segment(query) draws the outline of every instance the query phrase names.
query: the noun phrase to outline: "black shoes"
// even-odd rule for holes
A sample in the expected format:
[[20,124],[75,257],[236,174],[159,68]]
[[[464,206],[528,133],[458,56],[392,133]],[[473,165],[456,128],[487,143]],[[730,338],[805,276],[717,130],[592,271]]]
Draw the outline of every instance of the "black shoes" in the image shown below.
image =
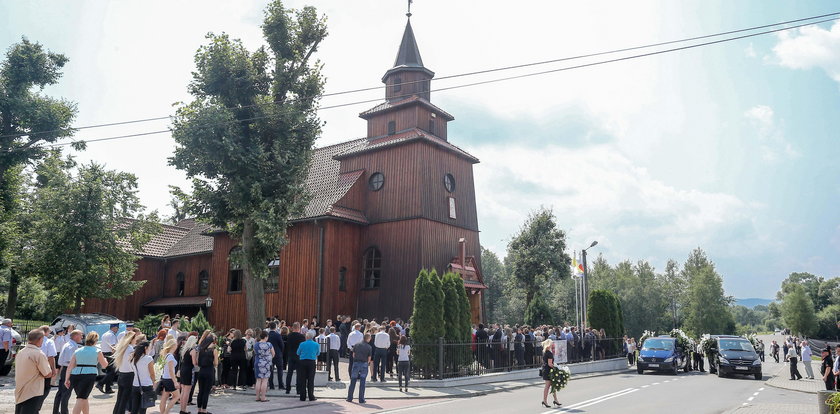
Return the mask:
[[554,402],[553,400],[553,405],[558,407],[562,406],[562,404],[555,400]]
[[541,402],[542,406],[546,407],[547,408],[551,408],[551,406],[544,402]]

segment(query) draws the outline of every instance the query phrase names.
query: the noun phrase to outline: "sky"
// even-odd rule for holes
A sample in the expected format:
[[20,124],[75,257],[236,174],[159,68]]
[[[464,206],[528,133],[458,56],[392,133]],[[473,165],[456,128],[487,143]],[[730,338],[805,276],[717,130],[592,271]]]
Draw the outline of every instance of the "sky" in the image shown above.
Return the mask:
[[[716,45],[520,79],[432,93],[432,101],[456,117],[449,125],[449,140],[482,160],[474,169],[482,244],[503,257],[508,243],[532,210],[550,207],[565,231],[570,253],[599,241],[589,254],[601,254],[610,262],[646,260],[662,271],[668,258],[683,262],[694,247],[704,249],[723,277],[727,295],[772,298],[787,274],[802,270],[829,278],[840,274],[840,26],[836,21]],[[60,83],[43,91],[78,103],[78,126],[172,115],[179,102],[187,102],[194,54],[209,32],[226,32],[253,50],[263,44],[260,26],[266,1],[99,2],[19,1],[0,0],[0,49],[4,50],[24,36],[70,58]],[[417,0],[412,7],[412,23],[424,63],[437,77],[692,37],[840,11],[835,1],[786,2],[705,0],[610,2],[533,2]],[[405,26],[405,0],[288,1],[284,4],[295,9],[311,4],[328,17],[329,36],[318,50],[328,93],[379,85],[384,72],[391,67]],[[166,133],[90,144],[85,152],[71,152],[82,162],[94,161],[138,175],[143,204],[169,215],[167,185],[189,186],[183,173],[166,164],[175,144]],[[366,124],[357,115],[375,103],[320,111],[325,126],[317,147],[365,136]],[[432,81],[433,89],[630,55],[626,53],[482,75]],[[81,130],[74,139],[92,139],[168,129],[168,120]],[[323,98],[323,106],[380,98],[384,93],[376,91]]]

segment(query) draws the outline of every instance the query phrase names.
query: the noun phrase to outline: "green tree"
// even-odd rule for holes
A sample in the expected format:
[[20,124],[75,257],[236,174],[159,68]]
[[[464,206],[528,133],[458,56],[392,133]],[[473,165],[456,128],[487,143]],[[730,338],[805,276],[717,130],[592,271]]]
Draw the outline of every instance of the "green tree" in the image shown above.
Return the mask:
[[683,267],[683,275],[688,281],[687,302],[685,312],[685,329],[694,337],[707,333],[712,334],[732,334],[735,330],[735,324],[729,309],[730,298],[725,296],[722,285],[722,278],[716,271],[713,264],[707,257],[704,251],[698,248],[691,252]]
[[557,225],[553,211],[543,208],[535,212],[531,213],[517,235],[509,242],[507,258],[510,269],[517,282],[525,291],[525,304],[527,308],[537,291],[546,284],[549,279],[558,279],[569,278],[571,259],[565,252],[566,247],[565,234]]
[[[120,298],[129,295],[141,287],[144,282],[132,280],[138,258],[134,253],[140,250],[159,229],[156,216],[144,217],[137,193],[137,178],[131,174],[107,170],[103,166],[92,163],[80,167],[76,176],[57,168],[43,168],[41,176],[44,182],[37,190],[37,198],[34,204],[34,255],[43,283],[51,289],[51,301],[64,308],[70,308],[79,314],[84,298]],[[53,159],[46,165],[53,166],[60,161]]]
[[679,266],[677,262],[669,259],[666,265],[665,271],[662,276],[663,285],[667,294],[666,298],[668,303],[669,313],[671,321],[671,330],[681,325],[681,312],[685,299],[685,293],[688,283],[683,274],[679,270]]
[[816,315],[818,327],[817,337],[824,339],[837,339],[840,335],[840,327],[836,324],[840,323],[840,305],[833,304],[824,308]]
[[547,325],[552,325],[556,323],[556,321],[548,304],[540,293],[538,291],[531,302],[527,307],[525,312],[524,319],[525,324],[532,326]]
[[595,329],[604,329],[608,338],[619,338],[623,335],[623,331],[620,301],[614,293],[608,290],[599,290],[590,291],[587,307],[587,315],[590,326]]
[[412,351],[414,362],[421,370],[428,377],[437,360],[437,347],[428,346],[435,343],[444,336],[444,318],[442,310],[444,305],[444,296],[441,281],[435,270],[429,271],[422,269],[415,282],[413,311],[411,318],[411,334],[413,342],[416,345]]
[[73,135],[71,124],[76,114],[76,105],[69,101],[46,96],[42,92],[45,87],[57,83],[62,75],[61,70],[68,60],[64,55],[49,52],[40,44],[31,42],[25,38],[8,49],[5,59],[0,64],[0,274],[8,280],[7,301],[5,314],[8,318],[14,316],[17,302],[17,287],[21,279],[19,266],[26,266],[25,261],[17,260],[18,248],[27,241],[19,239],[25,236],[17,224],[20,205],[20,188],[22,168],[40,159],[46,154],[43,144]]
[[813,303],[811,299],[803,286],[799,285],[791,285],[785,290],[787,291],[782,302],[782,316],[785,324],[793,333],[806,336],[810,336],[817,332],[817,321]]
[[506,270],[504,265],[495,253],[481,246],[481,255],[482,273],[485,283],[489,287],[485,292],[486,316],[489,321],[501,321],[501,313],[508,296],[506,287],[509,285]]
[[462,308],[458,291],[464,289],[460,276],[451,272],[447,272],[442,277],[441,283],[444,300],[443,299],[444,338],[450,342],[457,342],[463,339],[463,333],[461,324],[462,320],[461,316]]
[[239,40],[232,40],[225,34],[208,34],[209,44],[202,46],[195,55],[196,68],[189,89],[195,100],[178,110],[174,121],[173,136],[177,145],[171,164],[184,171],[193,181],[193,189],[188,211],[228,232],[241,243],[248,326],[261,326],[265,313],[263,280],[268,274],[268,263],[284,245],[289,220],[302,212],[308,198],[305,182],[314,142],[320,132],[321,124],[316,112],[324,81],[320,73],[321,64],[312,57],[327,34],[325,19],[310,6],[297,11],[284,8],[282,1],[274,0],[267,8],[262,28],[267,46],[250,53]]
[[189,324],[182,326],[183,330],[188,331],[193,331],[198,332],[200,336],[205,330],[214,330],[213,326],[211,325],[204,315],[203,311],[199,310],[198,314],[189,321]]
[[814,306],[816,311],[818,311],[829,304],[829,297],[828,292],[824,291],[825,296],[820,295],[820,287],[826,281],[822,277],[805,272],[793,272],[782,282],[780,291],[777,292],[776,299],[782,301],[787,294],[791,292],[794,286],[800,286],[804,288],[805,292],[809,297]]

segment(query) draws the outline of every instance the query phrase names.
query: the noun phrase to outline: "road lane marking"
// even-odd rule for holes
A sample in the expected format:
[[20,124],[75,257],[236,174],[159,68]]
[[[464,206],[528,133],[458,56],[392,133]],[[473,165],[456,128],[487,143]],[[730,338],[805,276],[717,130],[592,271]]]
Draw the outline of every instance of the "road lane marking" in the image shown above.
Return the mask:
[[659,382],[655,382],[650,385],[659,385],[660,383]]
[[758,389],[760,390],[758,391],[762,391],[766,388],[763,387]]
[[[559,411],[566,411],[570,409],[578,408],[583,405],[594,404],[604,400],[629,393],[635,391],[639,390],[635,388],[628,388],[623,390],[604,395],[580,402],[564,407]],[[557,413],[556,409],[542,413],[544,414]]]
[[432,406],[442,405],[458,401],[454,399],[444,400],[445,401],[434,402],[412,406],[392,409],[383,411],[381,412],[393,413],[410,411],[420,409],[426,409]]
[[618,397],[630,394],[634,392],[639,391],[639,389],[633,389],[624,393],[615,395],[605,398],[599,400],[588,404],[581,405],[574,407],[569,407],[573,409],[578,409],[587,407],[607,400]]
[[651,385],[644,385],[640,388],[646,388],[650,386]]
[[750,397],[746,400],[748,401],[751,401],[756,397],[752,396],[754,397]]
[[757,396],[759,393],[760,392],[755,392],[753,395],[753,396]]

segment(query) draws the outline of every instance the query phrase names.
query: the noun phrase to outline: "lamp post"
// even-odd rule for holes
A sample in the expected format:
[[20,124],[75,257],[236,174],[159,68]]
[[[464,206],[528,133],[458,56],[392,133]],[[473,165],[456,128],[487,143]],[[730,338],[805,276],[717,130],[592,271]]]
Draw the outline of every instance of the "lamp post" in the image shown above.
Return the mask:
[[212,306],[213,300],[212,298],[208,296],[205,300],[205,305],[208,309]]
[[597,241],[593,241],[590,246],[582,250],[582,261],[584,274],[583,275],[581,291],[582,297],[581,306],[582,304],[583,324],[583,330],[587,327],[588,320],[587,316],[588,294],[588,281],[587,254],[587,250],[597,245],[598,243]]

